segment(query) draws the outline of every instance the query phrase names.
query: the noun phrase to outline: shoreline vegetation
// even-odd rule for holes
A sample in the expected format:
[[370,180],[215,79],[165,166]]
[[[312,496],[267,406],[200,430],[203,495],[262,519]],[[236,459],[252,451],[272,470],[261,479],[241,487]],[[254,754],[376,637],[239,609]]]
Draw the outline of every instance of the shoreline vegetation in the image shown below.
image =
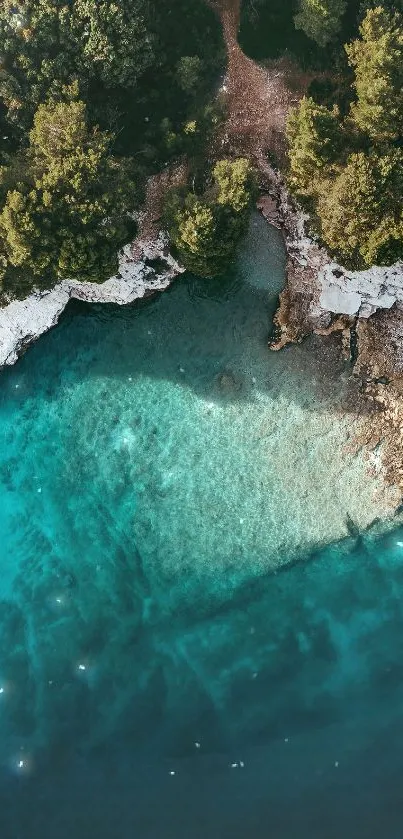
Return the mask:
[[[0,11],[0,268],[3,308],[0,312],[0,352],[3,363],[13,363],[24,347],[56,322],[71,295],[91,301],[129,302],[166,285],[183,267],[207,277],[224,272],[244,231],[250,209],[260,192],[259,207],[269,222],[283,228],[288,255],[286,286],[281,296],[270,347],[276,350],[313,332],[340,334],[340,349],[360,383],[357,415],[371,407],[368,429],[357,442],[382,456],[387,480],[403,489],[403,308],[403,156],[403,26],[400,2],[362,0],[296,0],[289,5],[275,0],[202,0],[147,3],[142,0],[123,0],[118,5],[88,0],[19,3],[6,0]],[[174,260],[170,255],[160,228],[168,229]],[[58,303],[42,314],[53,293]],[[7,325],[6,309],[18,314]]]
[[[161,177],[162,205],[158,213],[185,268],[207,277],[222,273],[233,256],[254,198],[252,168],[264,174],[278,173],[309,219],[309,230],[337,261],[350,270],[397,263],[403,259],[403,224],[401,202],[403,187],[403,18],[392,0],[340,0],[295,0],[286,7],[277,0],[176,0],[172,3],[141,0],[122,0],[119,4],[81,0],[70,3],[6,0],[0,11],[0,277],[4,298],[23,297],[33,288],[49,289],[62,280],[104,281],[117,271],[117,254],[124,244],[133,241],[150,179]],[[182,172],[178,184],[168,190],[163,175],[167,168]]]

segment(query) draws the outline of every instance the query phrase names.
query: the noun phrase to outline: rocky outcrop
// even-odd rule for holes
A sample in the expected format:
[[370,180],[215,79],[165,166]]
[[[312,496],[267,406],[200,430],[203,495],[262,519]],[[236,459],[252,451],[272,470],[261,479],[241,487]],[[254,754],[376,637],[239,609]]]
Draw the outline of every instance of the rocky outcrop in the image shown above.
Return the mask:
[[14,364],[26,347],[56,324],[67,304],[72,298],[91,303],[111,303],[124,305],[166,288],[178,274],[184,270],[169,253],[166,237],[161,233],[154,242],[136,241],[135,250],[131,244],[126,245],[119,256],[119,270],[115,276],[102,283],[81,282],[77,280],[63,281],[48,291],[33,291],[31,295],[23,300],[15,300],[0,309],[0,366]]
[[380,309],[391,309],[395,303],[403,304],[403,262],[388,267],[374,266],[366,270],[358,271],[349,271],[334,263],[325,264],[320,273],[319,280],[322,289],[319,302],[322,309],[331,312],[340,314],[355,315],[361,318],[367,318]]
[[[403,310],[403,262],[390,266],[376,266],[360,271],[348,270],[332,260],[327,252],[306,231],[308,217],[292,203],[283,183],[275,176],[272,196],[263,196],[258,205],[268,221],[282,227],[285,237],[288,257],[286,286],[280,297],[279,307],[275,317],[275,329],[271,349],[278,349],[290,342],[296,342],[312,332],[349,328],[358,318],[367,319],[381,309],[389,310],[394,306]],[[275,198],[277,202],[277,213],[272,209]]]
[[259,207],[270,223],[280,224],[284,232],[288,254],[286,285],[280,296],[270,348],[277,351],[290,342],[298,342],[311,333],[326,335],[334,331],[341,333],[341,352],[351,363],[351,373],[358,382],[357,397],[357,415],[368,417],[363,422],[355,445],[364,446],[382,460],[384,474],[389,482],[403,489],[403,262],[388,267],[377,266],[361,271],[351,271],[332,261],[325,249],[306,233],[307,217],[293,205],[282,183],[276,176],[271,178],[272,191],[271,198],[277,200],[277,214],[273,210],[273,202],[261,201]]

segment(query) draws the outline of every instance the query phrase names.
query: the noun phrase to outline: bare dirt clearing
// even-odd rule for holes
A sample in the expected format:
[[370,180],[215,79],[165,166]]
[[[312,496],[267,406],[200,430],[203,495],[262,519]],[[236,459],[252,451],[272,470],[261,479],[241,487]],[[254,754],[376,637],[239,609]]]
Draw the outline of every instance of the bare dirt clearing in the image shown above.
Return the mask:
[[287,58],[268,62],[266,67],[261,66],[244,54],[237,40],[240,17],[240,0],[212,0],[212,4],[220,16],[228,55],[228,66],[222,89],[222,96],[226,97],[227,117],[217,142],[217,150],[226,153],[244,154],[254,158],[260,163],[269,155],[278,163],[284,162],[285,150],[285,124],[290,107],[296,104],[305,93],[312,76],[303,72]]

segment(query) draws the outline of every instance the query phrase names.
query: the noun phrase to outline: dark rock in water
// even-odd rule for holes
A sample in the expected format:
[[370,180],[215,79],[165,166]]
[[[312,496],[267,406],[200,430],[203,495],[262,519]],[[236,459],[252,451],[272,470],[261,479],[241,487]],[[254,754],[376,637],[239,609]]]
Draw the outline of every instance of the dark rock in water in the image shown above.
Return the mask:
[[237,376],[230,371],[225,371],[219,374],[216,381],[220,392],[225,395],[230,395],[238,392],[242,389],[243,383]]
[[77,580],[74,574],[70,573],[67,573],[65,579],[65,584],[68,589],[72,589],[77,587]]
[[360,532],[359,528],[355,523],[351,517],[347,513],[346,520],[346,525],[348,532],[351,537],[356,538],[360,536]]

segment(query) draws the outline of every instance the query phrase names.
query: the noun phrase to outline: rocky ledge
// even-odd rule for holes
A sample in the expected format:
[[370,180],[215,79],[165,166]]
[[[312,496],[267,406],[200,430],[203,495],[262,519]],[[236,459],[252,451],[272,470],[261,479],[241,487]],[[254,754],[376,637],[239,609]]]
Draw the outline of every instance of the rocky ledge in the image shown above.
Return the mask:
[[122,305],[127,304],[166,288],[178,274],[184,270],[170,254],[166,237],[161,232],[154,241],[139,241],[125,246],[119,256],[119,268],[117,274],[103,283],[72,281],[63,281],[48,291],[33,291],[31,295],[22,300],[14,300],[0,309],[0,367],[14,364],[26,347],[56,324],[70,299],[76,299],[91,303],[110,303]]
[[308,217],[293,204],[283,184],[277,180],[273,194],[262,196],[258,203],[258,207],[269,222],[281,227],[285,235],[288,256],[286,286],[280,297],[279,307],[275,317],[275,332],[271,345],[271,349],[279,349],[287,343],[301,340],[304,336],[313,332],[351,326],[359,319],[367,319],[380,310],[391,310],[394,306],[403,313],[403,262],[389,266],[376,266],[360,271],[349,270],[331,260],[328,253],[306,232]]
[[332,261],[328,254],[306,231],[308,219],[292,202],[283,184],[277,177],[271,176],[271,192],[259,200],[258,207],[269,222],[281,227],[284,233],[288,253],[286,285],[280,297],[270,344],[271,350],[278,350],[291,342],[298,342],[311,333],[326,335],[332,332],[340,332],[340,350],[351,366],[351,374],[359,382],[357,414],[368,417],[361,425],[361,433],[356,445],[364,445],[382,460],[384,472],[388,480],[403,490],[403,263],[382,267],[377,266],[361,271],[351,271]]

